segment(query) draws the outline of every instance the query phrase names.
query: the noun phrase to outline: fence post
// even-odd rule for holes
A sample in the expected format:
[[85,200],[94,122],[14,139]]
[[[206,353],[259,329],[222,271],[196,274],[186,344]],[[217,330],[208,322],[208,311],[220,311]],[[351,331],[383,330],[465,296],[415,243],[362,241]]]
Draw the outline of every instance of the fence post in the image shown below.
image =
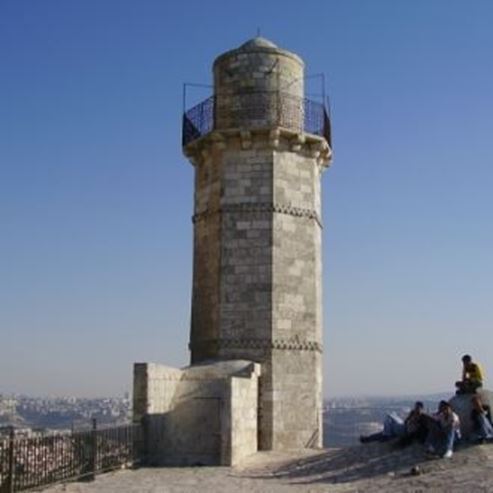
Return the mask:
[[6,484],[5,493],[14,493],[15,469],[15,429],[11,425],[9,435],[9,442],[8,465],[8,475]]
[[91,441],[91,458],[90,469],[91,473],[90,476],[90,480],[94,480],[96,475],[97,469],[97,421],[94,417],[92,420]]
[[149,429],[150,425],[149,421],[149,417],[146,413],[146,415],[142,416],[140,424],[141,426],[141,437],[139,451],[139,457],[141,465],[148,466],[149,450]]

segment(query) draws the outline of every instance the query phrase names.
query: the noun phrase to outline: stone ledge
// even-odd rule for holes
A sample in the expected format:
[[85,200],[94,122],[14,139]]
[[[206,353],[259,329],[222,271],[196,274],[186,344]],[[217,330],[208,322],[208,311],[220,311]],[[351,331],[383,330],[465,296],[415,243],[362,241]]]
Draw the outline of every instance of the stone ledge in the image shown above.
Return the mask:
[[239,153],[243,149],[265,149],[289,151],[303,155],[316,160],[317,165],[323,169],[330,166],[332,159],[332,150],[324,137],[318,135],[281,127],[270,127],[221,129],[217,129],[191,142],[183,148],[183,152],[193,165],[198,165],[207,160],[213,150],[223,151],[236,143],[236,149]]

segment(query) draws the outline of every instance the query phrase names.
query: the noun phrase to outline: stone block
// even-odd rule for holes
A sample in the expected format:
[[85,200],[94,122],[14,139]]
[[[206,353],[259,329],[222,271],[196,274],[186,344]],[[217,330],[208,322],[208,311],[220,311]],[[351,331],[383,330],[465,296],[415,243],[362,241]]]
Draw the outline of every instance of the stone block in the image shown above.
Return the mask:
[[134,420],[146,418],[146,436],[145,441],[150,465],[211,465],[215,464],[234,465],[258,449],[257,438],[258,380],[260,373],[260,365],[249,361],[238,360],[191,366],[180,370],[150,363],[139,363],[134,365]]
[[[472,407],[471,400],[474,394],[464,394],[460,395],[453,396],[449,401],[453,409],[459,416],[461,423],[461,432],[465,438],[469,438],[472,433],[472,426],[471,415]],[[489,406],[493,411],[493,392],[486,389],[479,389],[477,393],[480,397],[483,403]]]

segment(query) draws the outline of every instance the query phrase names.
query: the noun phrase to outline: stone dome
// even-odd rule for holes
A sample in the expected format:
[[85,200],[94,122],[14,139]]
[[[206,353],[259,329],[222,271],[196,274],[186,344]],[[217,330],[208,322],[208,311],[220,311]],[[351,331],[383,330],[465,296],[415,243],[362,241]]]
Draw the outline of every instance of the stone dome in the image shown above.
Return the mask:
[[239,49],[244,51],[259,48],[270,48],[277,49],[278,47],[276,44],[267,39],[263,37],[258,36],[249,40],[240,46]]

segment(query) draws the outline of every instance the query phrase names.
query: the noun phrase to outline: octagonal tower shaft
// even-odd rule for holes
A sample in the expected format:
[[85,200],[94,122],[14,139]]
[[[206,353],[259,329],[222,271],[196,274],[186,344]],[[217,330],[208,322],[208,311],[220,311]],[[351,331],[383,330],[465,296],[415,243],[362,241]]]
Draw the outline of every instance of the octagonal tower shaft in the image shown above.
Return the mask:
[[320,176],[330,159],[330,148],[324,135],[307,132],[307,111],[314,111],[303,97],[303,62],[298,56],[279,48],[263,38],[256,38],[218,57],[214,64],[214,117],[212,131],[189,142],[184,149],[195,167],[194,261],[190,349],[193,363],[214,359],[249,359],[263,364],[260,389],[259,436],[261,449],[280,449],[321,446],[322,442],[322,342],[321,225]]

